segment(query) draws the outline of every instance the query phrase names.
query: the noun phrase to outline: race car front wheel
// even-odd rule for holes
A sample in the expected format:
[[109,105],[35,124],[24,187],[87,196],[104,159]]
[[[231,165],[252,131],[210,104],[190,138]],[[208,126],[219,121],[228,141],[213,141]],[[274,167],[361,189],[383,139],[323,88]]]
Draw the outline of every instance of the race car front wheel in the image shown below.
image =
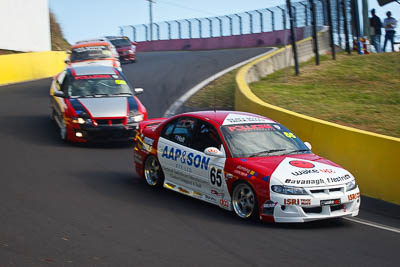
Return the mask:
[[146,159],[145,163],[144,174],[147,184],[153,187],[160,187],[163,185],[164,179],[164,175],[160,165],[156,157],[155,157],[151,155]]
[[256,195],[250,185],[244,182],[240,182],[234,187],[232,197],[232,202],[235,213],[240,217],[244,219],[253,218],[257,217],[258,213],[258,207]]

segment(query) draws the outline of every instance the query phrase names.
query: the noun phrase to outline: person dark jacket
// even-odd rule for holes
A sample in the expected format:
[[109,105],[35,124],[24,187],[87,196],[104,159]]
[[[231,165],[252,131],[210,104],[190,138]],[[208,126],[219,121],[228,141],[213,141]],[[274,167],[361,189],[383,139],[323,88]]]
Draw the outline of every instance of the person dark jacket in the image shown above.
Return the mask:
[[373,28],[375,32],[371,35],[380,35],[382,34],[381,27],[382,29],[382,24],[380,18],[374,14],[373,13],[373,17],[370,18],[370,24],[371,28]]

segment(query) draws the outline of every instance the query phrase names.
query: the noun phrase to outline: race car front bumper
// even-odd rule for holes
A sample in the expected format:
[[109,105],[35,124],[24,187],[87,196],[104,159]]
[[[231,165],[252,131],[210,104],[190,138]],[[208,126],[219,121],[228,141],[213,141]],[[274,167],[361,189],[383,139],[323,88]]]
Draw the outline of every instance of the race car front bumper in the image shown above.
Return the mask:
[[344,186],[340,186],[333,188],[326,188],[316,189],[317,193],[311,193],[311,190],[306,190],[311,194],[307,195],[287,195],[271,192],[271,200],[265,202],[260,216],[262,220],[270,221],[272,215],[275,222],[289,223],[306,222],[341,217],[350,217],[357,216],[359,212],[360,202],[360,193],[358,188],[350,191],[346,192]]
[[117,142],[130,141],[134,140],[136,134],[136,130],[139,124],[132,124],[130,125],[112,125],[108,126],[104,125],[100,126],[89,126],[85,125],[80,127],[80,129],[76,128],[73,129],[72,137],[72,141],[76,141],[80,142],[84,141],[93,142]]

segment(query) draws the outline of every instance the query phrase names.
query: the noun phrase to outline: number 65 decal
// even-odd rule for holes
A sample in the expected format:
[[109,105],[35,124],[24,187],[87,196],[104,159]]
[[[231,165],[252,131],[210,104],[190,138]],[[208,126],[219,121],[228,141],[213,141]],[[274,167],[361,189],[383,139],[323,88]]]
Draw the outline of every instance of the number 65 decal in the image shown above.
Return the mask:
[[212,185],[218,185],[216,186],[221,187],[222,183],[222,171],[221,169],[217,169],[214,167],[212,167],[210,171],[210,181]]

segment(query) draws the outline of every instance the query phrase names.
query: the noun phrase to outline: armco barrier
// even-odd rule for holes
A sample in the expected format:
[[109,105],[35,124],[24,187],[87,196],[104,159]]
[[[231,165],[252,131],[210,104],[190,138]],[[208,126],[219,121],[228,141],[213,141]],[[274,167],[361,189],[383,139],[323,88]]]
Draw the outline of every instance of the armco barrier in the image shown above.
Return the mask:
[[[137,47],[137,52],[162,51],[196,50],[211,50],[220,49],[243,48],[266,46],[277,46],[286,44],[289,42],[290,30],[281,30],[279,31],[258,33],[228,36],[205,38],[179,39],[167,40],[157,40],[141,42],[138,42]],[[297,28],[296,33],[297,39],[300,40],[304,38],[305,28]]]
[[0,85],[21,82],[49,77],[50,77],[61,71],[65,65],[64,61],[66,57],[66,52],[60,52],[50,51],[48,52],[39,52],[4,55],[0,56]]
[[[324,121],[290,111],[264,102],[253,93],[249,87],[248,83],[259,79],[267,74],[291,64],[286,55],[291,48],[284,48],[248,64],[241,68],[236,77],[237,88],[235,94],[235,109],[265,115],[287,126],[303,140],[308,141],[313,145],[313,152],[334,161],[350,171],[354,175],[363,195],[384,200],[400,205],[400,166],[398,157],[400,150],[400,138],[396,138],[372,133]],[[310,39],[299,42],[299,49],[309,53],[302,60],[312,56],[312,45]]]

